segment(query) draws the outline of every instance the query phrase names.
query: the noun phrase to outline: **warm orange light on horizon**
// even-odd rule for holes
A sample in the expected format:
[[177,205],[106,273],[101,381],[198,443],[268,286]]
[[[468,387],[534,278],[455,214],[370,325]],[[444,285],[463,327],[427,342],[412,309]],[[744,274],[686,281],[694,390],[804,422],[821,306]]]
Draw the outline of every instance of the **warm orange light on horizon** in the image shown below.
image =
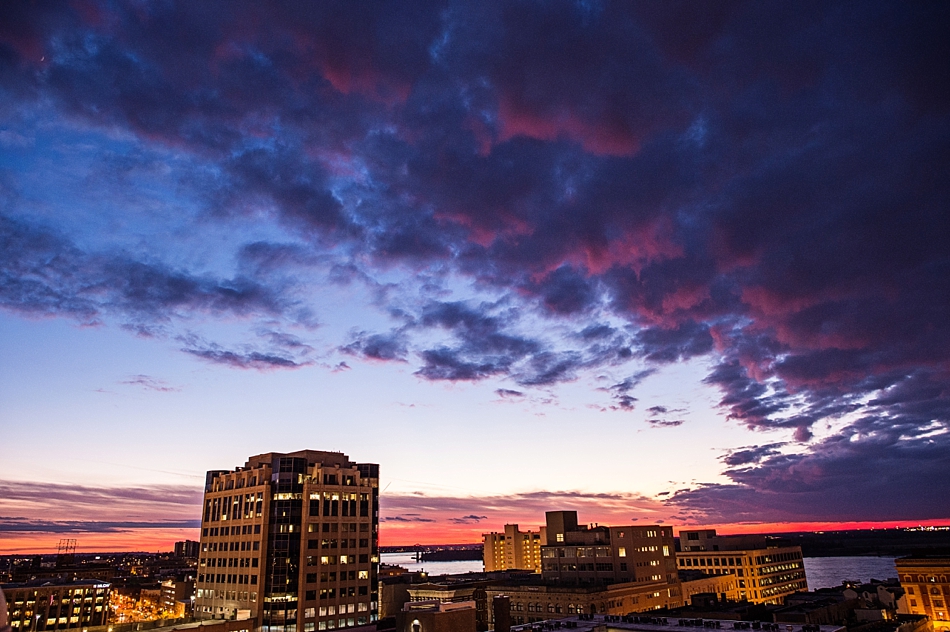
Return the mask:
[[[71,533],[67,535],[77,539],[77,553],[108,552],[131,552],[135,551],[162,552],[172,551],[177,540],[199,540],[199,529],[135,529],[112,533]],[[470,525],[427,523],[396,524],[383,522],[380,526],[380,545],[385,546],[408,546],[418,544],[473,544],[482,542],[482,533],[501,530],[504,525],[484,522]],[[918,521],[912,520],[894,521],[749,523],[686,525],[664,523],[673,527],[676,534],[682,529],[711,528],[724,535],[737,534],[806,532],[944,526],[950,524],[950,518]],[[40,533],[7,534],[0,541],[0,554],[54,554],[62,534]],[[539,525],[525,521],[522,527],[535,529]]]

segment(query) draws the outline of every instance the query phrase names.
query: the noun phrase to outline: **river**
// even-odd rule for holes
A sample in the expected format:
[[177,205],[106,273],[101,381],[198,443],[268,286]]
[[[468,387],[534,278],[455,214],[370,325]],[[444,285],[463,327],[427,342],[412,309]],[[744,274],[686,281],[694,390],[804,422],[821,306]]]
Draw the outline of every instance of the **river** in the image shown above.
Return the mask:
[[872,578],[881,580],[897,577],[894,557],[859,556],[850,556],[846,557],[820,557],[804,558],[805,571],[809,589],[814,590],[819,588],[839,586],[843,581],[858,581],[867,582]]
[[[867,582],[870,578],[885,579],[897,576],[893,557],[875,557],[856,556],[852,557],[816,557],[804,559],[805,571],[809,589],[839,586],[843,581],[858,581]],[[400,565],[412,571],[424,570],[431,576],[446,574],[460,574],[470,572],[482,572],[484,563],[476,560],[468,561],[436,561],[416,562],[410,553],[385,553],[380,556],[383,563]]]

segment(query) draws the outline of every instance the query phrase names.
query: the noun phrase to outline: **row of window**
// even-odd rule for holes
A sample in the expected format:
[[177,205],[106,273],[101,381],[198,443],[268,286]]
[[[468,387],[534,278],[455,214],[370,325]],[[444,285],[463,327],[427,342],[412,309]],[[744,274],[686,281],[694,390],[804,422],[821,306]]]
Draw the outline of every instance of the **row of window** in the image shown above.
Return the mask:
[[212,574],[198,574],[198,583],[236,584],[253,585],[257,585],[257,574]]
[[357,612],[366,612],[371,611],[375,612],[377,608],[377,602],[374,601],[370,602],[361,602],[357,604],[350,603],[346,604],[323,606],[318,609],[313,607],[306,608],[304,611],[304,618],[308,619],[312,619],[319,615],[319,617],[334,616],[338,614],[351,614]]
[[755,561],[756,565],[781,562],[793,560],[798,560],[802,559],[802,553],[795,551],[789,552],[755,557]]
[[771,597],[788,593],[807,590],[807,584],[803,577],[802,580],[797,582],[780,586],[764,589],[760,591],[762,597],[765,598]]
[[[934,575],[916,575],[916,582],[921,583],[947,583],[947,576],[943,575],[938,576]],[[913,575],[904,575],[901,581],[907,582],[911,582],[915,581]]]
[[[221,590],[197,588],[196,593],[196,598],[201,599],[212,599],[236,601],[257,602],[257,592],[250,591]],[[205,612],[211,612],[210,607],[206,606],[200,611]]]
[[[48,601],[52,605],[58,602],[64,605],[72,603],[79,603],[80,600],[86,603],[91,603],[93,599],[91,594],[83,596],[78,593],[72,596],[63,595],[62,597],[55,594],[48,597],[41,595],[41,601],[45,602]],[[9,603],[19,605],[24,604],[24,597],[17,595],[11,597]],[[25,602],[30,608],[36,601],[36,594],[25,600]],[[99,596],[95,598],[96,603],[101,603],[103,600],[103,596]]]
[[201,552],[207,552],[228,551],[258,551],[260,548],[260,540],[252,541],[211,542],[206,542],[202,544]]
[[[306,556],[306,566],[316,566],[318,563],[322,565],[351,564],[369,564],[369,554],[361,554],[359,555],[340,555]],[[359,562],[356,561],[358,557]]]
[[358,612],[368,612],[372,609],[375,613],[376,607],[376,602],[361,601],[357,603],[345,603],[338,606],[334,605],[322,606],[318,608],[313,607],[309,607],[304,610],[304,618],[309,619],[315,618],[319,612],[319,617],[334,616],[338,614],[350,614]]
[[744,562],[742,557],[736,558],[731,557],[725,558],[721,558],[717,557],[713,558],[709,557],[705,558],[679,557],[678,561],[680,566],[689,567],[712,566],[741,566],[751,562]]
[[253,525],[238,525],[219,527],[207,527],[202,529],[202,537],[224,537],[238,535],[261,534],[261,524],[255,524]]
[[[613,563],[567,563],[547,562],[544,566],[544,570],[551,571],[570,572],[579,571],[583,572],[594,571],[613,572]],[[622,570],[626,570],[626,564],[622,564]]]
[[[663,530],[662,528],[660,529],[632,530],[629,535],[634,538],[647,538],[668,537],[672,537],[672,529]],[[624,538],[627,533],[624,531],[617,531],[617,537]]]
[[568,557],[566,558],[585,557],[612,557],[612,555],[610,547],[601,546],[597,547],[543,547],[541,553],[543,558]]
[[[363,586],[333,587],[319,589],[319,600],[325,600],[361,596],[369,596],[368,586],[364,585]],[[309,590],[305,592],[305,600],[312,601],[317,599],[317,590]]]
[[[221,491],[233,489],[240,489],[246,486],[253,487],[258,485],[258,479],[256,475],[248,478],[243,477],[235,479],[231,478],[217,481],[213,487],[213,491]],[[259,483],[262,485],[266,483],[266,479],[262,476]]]
[[361,533],[370,533],[370,522],[323,522],[321,523],[309,523],[307,531],[313,533],[319,532],[328,533],[356,533],[357,531]]
[[790,570],[803,569],[803,563],[798,561],[764,567],[758,569],[758,574],[763,575],[768,575]]
[[799,572],[787,573],[776,576],[771,576],[763,578],[759,580],[759,586],[765,586],[781,584],[791,581],[798,580],[804,580],[805,575],[804,571],[797,571]]
[[[93,609],[91,606],[87,606],[84,611],[77,607],[70,609],[67,607],[59,611],[54,605],[42,614],[38,612],[36,616],[44,616],[47,618],[54,619],[64,617],[84,615],[86,617],[91,616]],[[28,609],[24,610],[14,608],[10,612],[10,619],[30,619],[33,615],[33,610]],[[95,606],[95,612],[102,612],[102,606]]]
[[[344,538],[341,539],[330,538],[321,540],[313,539],[308,540],[307,548],[312,549],[320,548],[325,549],[332,549],[357,548],[357,539],[353,538],[348,539]],[[369,538],[360,538],[358,548],[367,548],[369,545]]]
[[211,498],[206,499],[203,522],[212,522],[245,519],[251,519],[257,517],[262,517],[263,505],[263,494],[252,494],[248,494]]
[[60,626],[77,626],[80,624],[91,624],[96,625],[101,622],[89,616],[81,617],[74,616],[72,617],[63,617],[47,619],[37,619],[35,623],[31,617],[23,620],[15,619],[11,619],[9,623],[10,627],[15,630],[23,629],[26,630],[51,630],[56,629]]
[[[941,595],[941,588],[935,586],[930,588],[929,592],[933,595]],[[906,589],[908,594],[915,594],[915,588],[912,586],[907,586]],[[947,593],[950,594],[950,587],[947,588]],[[923,592],[925,593],[927,592],[926,587]]]
[[[349,571],[339,571],[339,581],[341,582],[363,580],[369,579],[369,571],[357,571],[353,570]],[[325,571],[318,574],[321,583],[336,582],[338,577],[337,571]],[[306,573],[306,583],[317,583],[318,573]]]
[[258,558],[252,558],[248,557],[240,558],[225,558],[201,558],[199,561],[199,567],[244,568],[254,568],[258,567]]

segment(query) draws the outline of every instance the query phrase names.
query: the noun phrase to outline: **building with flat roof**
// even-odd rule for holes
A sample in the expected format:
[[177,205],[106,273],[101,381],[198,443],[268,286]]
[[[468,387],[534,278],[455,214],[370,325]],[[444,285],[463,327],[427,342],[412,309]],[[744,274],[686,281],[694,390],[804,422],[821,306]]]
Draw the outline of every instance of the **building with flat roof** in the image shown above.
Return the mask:
[[353,462],[343,453],[306,450],[289,453],[268,453],[255,456],[233,471],[208,471],[204,496],[195,608],[196,617],[204,619],[252,619],[254,628],[264,626],[271,632],[308,632],[348,628],[375,622],[378,617],[378,465]]
[[199,550],[199,542],[190,540],[177,541],[174,546],[174,556],[177,558],[197,558]]
[[[675,582],[646,584],[631,582],[605,584],[560,584],[539,578],[529,581],[512,579],[494,582],[485,588],[486,597],[489,604],[495,597],[504,596],[508,598],[510,622],[515,625],[527,624],[570,617],[579,614],[599,614],[624,615],[669,608],[678,608],[687,603],[690,596],[701,593],[713,593],[725,599],[735,599],[736,585],[734,576],[713,576],[696,573]],[[490,630],[497,622],[489,620],[488,625]]]
[[403,608],[396,616],[396,625],[395,632],[476,632],[476,612],[475,603],[471,601],[447,602],[433,600],[431,601],[415,601],[406,603]]
[[656,525],[616,526],[578,525],[576,511],[546,512],[546,543],[541,548],[542,572],[543,578],[561,583],[604,584],[628,582],[663,585],[677,583],[677,570],[675,558],[675,546],[672,528]]
[[800,546],[793,546],[780,539],[763,536],[717,536],[715,530],[681,530],[679,537],[679,549],[676,553],[676,564],[680,570],[699,570],[707,574],[720,575],[731,574],[737,577],[739,599],[747,600],[753,603],[782,604],[787,596],[807,589],[803,558]]
[[915,555],[896,559],[895,563],[901,587],[906,591],[905,600],[907,614],[927,615],[932,621],[935,632],[950,632],[950,608],[950,555]]
[[546,543],[546,527],[542,527],[537,531],[520,531],[518,524],[505,524],[503,532],[494,532],[483,534],[483,553],[484,567],[487,572],[513,569],[530,570],[541,573],[541,546]]
[[0,585],[6,599],[8,622],[14,632],[62,630],[107,625],[111,584],[95,580],[76,579],[72,580],[38,579],[32,581]]
[[[565,628],[574,632],[668,632],[672,629],[694,628],[732,631],[757,632],[846,632],[847,628],[837,625],[792,625],[734,620],[724,620],[708,621],[668,616],[647,616],[635,615],[621,616],[609,615],[577,615],[558,622],[557,629]],[[513,627],[511,632],[523,632],[531,629],[531,625]]]

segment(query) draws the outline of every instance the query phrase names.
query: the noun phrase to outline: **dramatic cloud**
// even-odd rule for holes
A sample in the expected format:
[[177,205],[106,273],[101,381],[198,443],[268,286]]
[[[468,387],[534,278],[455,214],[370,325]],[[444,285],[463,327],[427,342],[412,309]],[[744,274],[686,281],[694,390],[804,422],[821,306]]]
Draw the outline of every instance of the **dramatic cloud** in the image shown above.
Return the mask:
[[196,529],[202,524],[200,519],[188,521],[144,521],[140,522],[126,521],[115,522],[93,521],[50,521],[21,518],[0,517],[0,532],[13,534],[22,533],[56,533],[60,534],[79,533],[118,533],[127,532],[132,529],[149,529],[164,530],[189,528]]
[[[97,487],[91,486],[0,480],[0,512],[9,517],[0,518],[0,529],[10,531],[51,531],[57,529],[77,531],[86,530],[91,532],[129,528],[150,528],[161,529],[195,527],[200,519],[201,497],[201,486]],[[163,516],[162,520],[154,520],[155,515]],[[26,515],[30,518],[15,517]]]
[[[314,268],[333,269],[322,281],[365,286],[386,323],[350,323],[349,336],[327,345],[350,361],[396,362],[432,382],[489,381],[503,399],[607,374],[597,398],[612,397],[611,409],[634,411],[638,383],[667,364],[702,360],[725,416],[764,437],[722,459],[731,484],[703,485],[675,494],[668,503],[694,515],[748,517],[758,505],[779,516],[928,517],[945,497],[950,410],[950,85],[945,76],[950,8],[941,2],[789,5],[731,2],[706,5],[546,2],[317,3],[273,6],[235,1],[225,13],[190,3],[137,4],[118,0],[94,5],[5,3],[0,9],[0,144],[11,157],[0,164],[0,309],[30,318],[63,317],[84,325],[117,324],[135,334],[160,338],[202,361],[240,369],[291,369],[318,364],[312,343],[287,332],[315,328],[320,312],[335,308],[311,295]],[[208,323],[247,324],[243,339],[214,338],[198,327]],[[658,406],[647,411],[650,426],[671,427],[683,422]],[[875,489],[875,503],[844,499],[843,490]],[[492,515],[471,507],[452,515]],[[163,389],[144,375],[137,386]]]

